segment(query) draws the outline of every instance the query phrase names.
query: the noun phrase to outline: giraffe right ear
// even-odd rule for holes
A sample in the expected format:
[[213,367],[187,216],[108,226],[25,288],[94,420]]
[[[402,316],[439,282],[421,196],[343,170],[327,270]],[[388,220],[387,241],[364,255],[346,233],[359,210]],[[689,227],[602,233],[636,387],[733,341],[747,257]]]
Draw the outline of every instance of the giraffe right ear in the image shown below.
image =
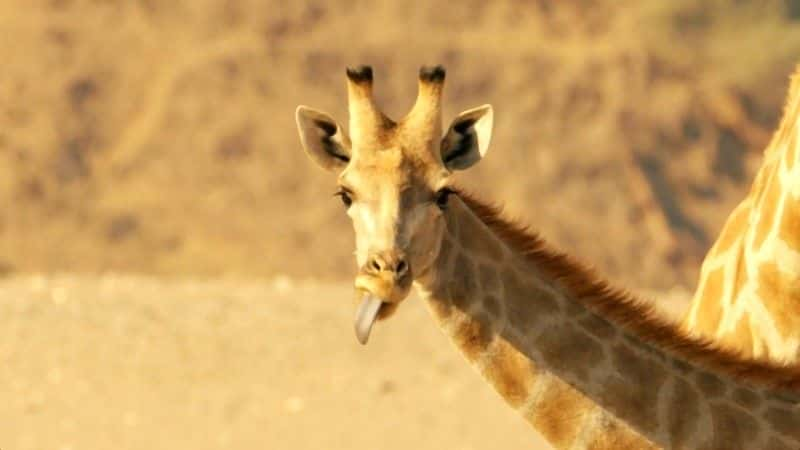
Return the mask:
[[485,155],[488,150],[493,124],[493,110],[491,105],[485,105],[462,112],[456,117],[442,140],[441,147],[441,153],[442,161],[449,170],[463,170],[475,164]]
[[350,160],[351,146],[350,141],[336,121],[328,115],[320,111],[304,106],[299,106],[296,111],[296,120],[302,145],[308,156],[321,167],[328,170],[342,170]]

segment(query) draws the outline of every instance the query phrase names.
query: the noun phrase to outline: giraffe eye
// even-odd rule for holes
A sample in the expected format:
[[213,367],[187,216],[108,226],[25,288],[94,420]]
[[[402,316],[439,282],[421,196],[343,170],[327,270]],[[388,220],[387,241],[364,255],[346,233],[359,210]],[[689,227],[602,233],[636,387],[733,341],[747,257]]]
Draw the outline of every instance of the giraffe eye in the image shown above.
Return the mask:
[[436,193],[435,201],[438,208],[444,210],[447,206],[450,194],[454,192],[447,188],[443,188]]
[[334,195],[339,197],[346,208],[349,208],[352,203],[352,199],[351,194],[344,190],[339,190],[339,191],[334,194]]

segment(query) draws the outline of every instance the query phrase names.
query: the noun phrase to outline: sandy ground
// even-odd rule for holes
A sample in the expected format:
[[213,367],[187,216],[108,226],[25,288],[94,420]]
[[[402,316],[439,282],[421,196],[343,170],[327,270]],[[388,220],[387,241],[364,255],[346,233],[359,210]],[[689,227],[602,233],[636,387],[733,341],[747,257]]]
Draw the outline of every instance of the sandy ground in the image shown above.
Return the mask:
[[487,386],[437,329],[421,301],[412,297],[392,320],[378,325],[368,346],[358,345],[353,335],[351,293],[349,285],[294,281],[281,277],[269,282],[173,280],[126,276],[26,276],[0,280],[0,399],[0,449],[215,449],[219,448],[364,449],[485,449],[548,448],[541,438]]

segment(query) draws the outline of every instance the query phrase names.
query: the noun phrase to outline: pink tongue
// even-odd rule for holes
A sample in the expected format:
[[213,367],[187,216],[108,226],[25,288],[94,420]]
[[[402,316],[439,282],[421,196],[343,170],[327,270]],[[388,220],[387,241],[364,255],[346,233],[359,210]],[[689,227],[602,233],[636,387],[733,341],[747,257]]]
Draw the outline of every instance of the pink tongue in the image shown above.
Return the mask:
[[358,341],[364,346],[367,342],[373,325],[376,319],[382,303],[382,301],[376,297],[370,294],[366,294],[364,298],[358,307],[356,312],[355,325],[355,331]]

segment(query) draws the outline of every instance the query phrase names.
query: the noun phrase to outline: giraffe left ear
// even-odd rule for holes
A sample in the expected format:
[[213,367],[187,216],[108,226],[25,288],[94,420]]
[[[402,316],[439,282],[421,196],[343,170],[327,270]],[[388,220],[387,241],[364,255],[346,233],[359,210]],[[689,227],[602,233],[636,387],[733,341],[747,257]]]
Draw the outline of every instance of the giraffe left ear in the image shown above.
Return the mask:
[[348,164],[350,157],[350,140],[335,120],[325,113],[305,106],[299,106],[296,111],[296,120],[302,145],[308,156],[321,167],[330,170],[340,170]]
[[450,170],[463,170],[475,164],[487,153],[490,142],[493,122],[493,108],[487,104],[461,113],[456,117],[442,140],[441,149],[441,155],[444,165]]

